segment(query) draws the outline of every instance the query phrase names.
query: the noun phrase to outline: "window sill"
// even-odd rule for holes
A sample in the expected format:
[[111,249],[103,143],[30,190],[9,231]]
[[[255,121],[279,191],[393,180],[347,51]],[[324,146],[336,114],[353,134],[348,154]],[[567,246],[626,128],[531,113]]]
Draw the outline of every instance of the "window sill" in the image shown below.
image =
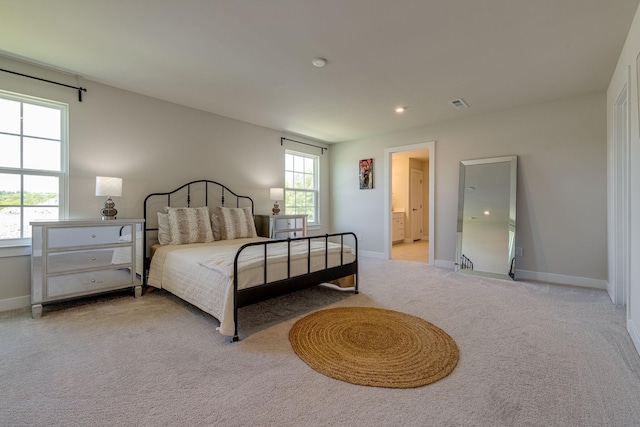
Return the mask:
[[12,257],[27,256],[31,255],[31,245],[17,245],[15,246],[0,246],[0,258]]

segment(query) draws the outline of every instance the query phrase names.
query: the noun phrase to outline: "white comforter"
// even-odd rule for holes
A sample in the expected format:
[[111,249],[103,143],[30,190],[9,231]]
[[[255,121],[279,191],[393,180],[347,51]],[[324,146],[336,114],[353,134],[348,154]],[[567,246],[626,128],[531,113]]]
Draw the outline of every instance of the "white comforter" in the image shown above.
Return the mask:
[[[234,335],[233,304],[233,269],[234,257],[238,249],[246,243],[270,240],[263,238],[246,238],[240,239],[183,245],[170,245],[158,247],[152,259],[148,281],[148,285],[166,290],[217,318],[220,322],[220,332],[224,335]],[[254,246],[244,250],[239,260],[238,288],[242,289],[264,283],[264,270],[263,266],[264,246]],[[287,242],[268,245],[267,278],[269,282],[287,278]],[[307,241],[300,241],[291,243],[291,276],[307,273]],[[312,241],[311,271],[317,271],[325,268],[325,241]],[[340,245],[329,243],[328,267],[340,265]],[[354,256],[346,245],[342,263],[353,262]]]

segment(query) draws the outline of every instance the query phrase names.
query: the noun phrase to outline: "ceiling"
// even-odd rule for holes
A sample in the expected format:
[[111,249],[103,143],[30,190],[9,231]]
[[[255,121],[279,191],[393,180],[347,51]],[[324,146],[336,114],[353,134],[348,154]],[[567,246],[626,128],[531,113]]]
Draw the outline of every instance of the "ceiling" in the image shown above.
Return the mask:
[[[477,114],[606,90],[640,0],[252,0],[142,0],[120,1],[88,0],[0,0],[0,54],[71,72],[83,78],[263,126],[328,142],[347,141]],[[471,108],[455,110],[448,101],[462,97]],[[314,57],[326,57],[328,64],[316,69],[311,62]],[[394,108],[401,105],[409,107],[404,114],[395,114]]]

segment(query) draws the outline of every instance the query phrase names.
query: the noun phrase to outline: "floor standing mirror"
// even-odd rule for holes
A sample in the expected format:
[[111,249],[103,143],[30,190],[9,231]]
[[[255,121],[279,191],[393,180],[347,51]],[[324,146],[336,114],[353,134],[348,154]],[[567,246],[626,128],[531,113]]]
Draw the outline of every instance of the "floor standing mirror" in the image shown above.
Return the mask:
[[517,155],[493,158],[461,161],[460,167],[458,219],[457,227],[456,271],[463,273],[494,277],[515,279],[515,261],[517,162]]

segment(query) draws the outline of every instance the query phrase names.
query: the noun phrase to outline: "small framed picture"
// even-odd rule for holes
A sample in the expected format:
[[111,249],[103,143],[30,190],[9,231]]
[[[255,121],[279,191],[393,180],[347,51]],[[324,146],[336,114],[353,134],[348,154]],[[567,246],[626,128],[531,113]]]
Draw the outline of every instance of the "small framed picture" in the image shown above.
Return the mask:
[[373,159],[364,159],[359,161],[359,181],[360,189],[373,189]]

